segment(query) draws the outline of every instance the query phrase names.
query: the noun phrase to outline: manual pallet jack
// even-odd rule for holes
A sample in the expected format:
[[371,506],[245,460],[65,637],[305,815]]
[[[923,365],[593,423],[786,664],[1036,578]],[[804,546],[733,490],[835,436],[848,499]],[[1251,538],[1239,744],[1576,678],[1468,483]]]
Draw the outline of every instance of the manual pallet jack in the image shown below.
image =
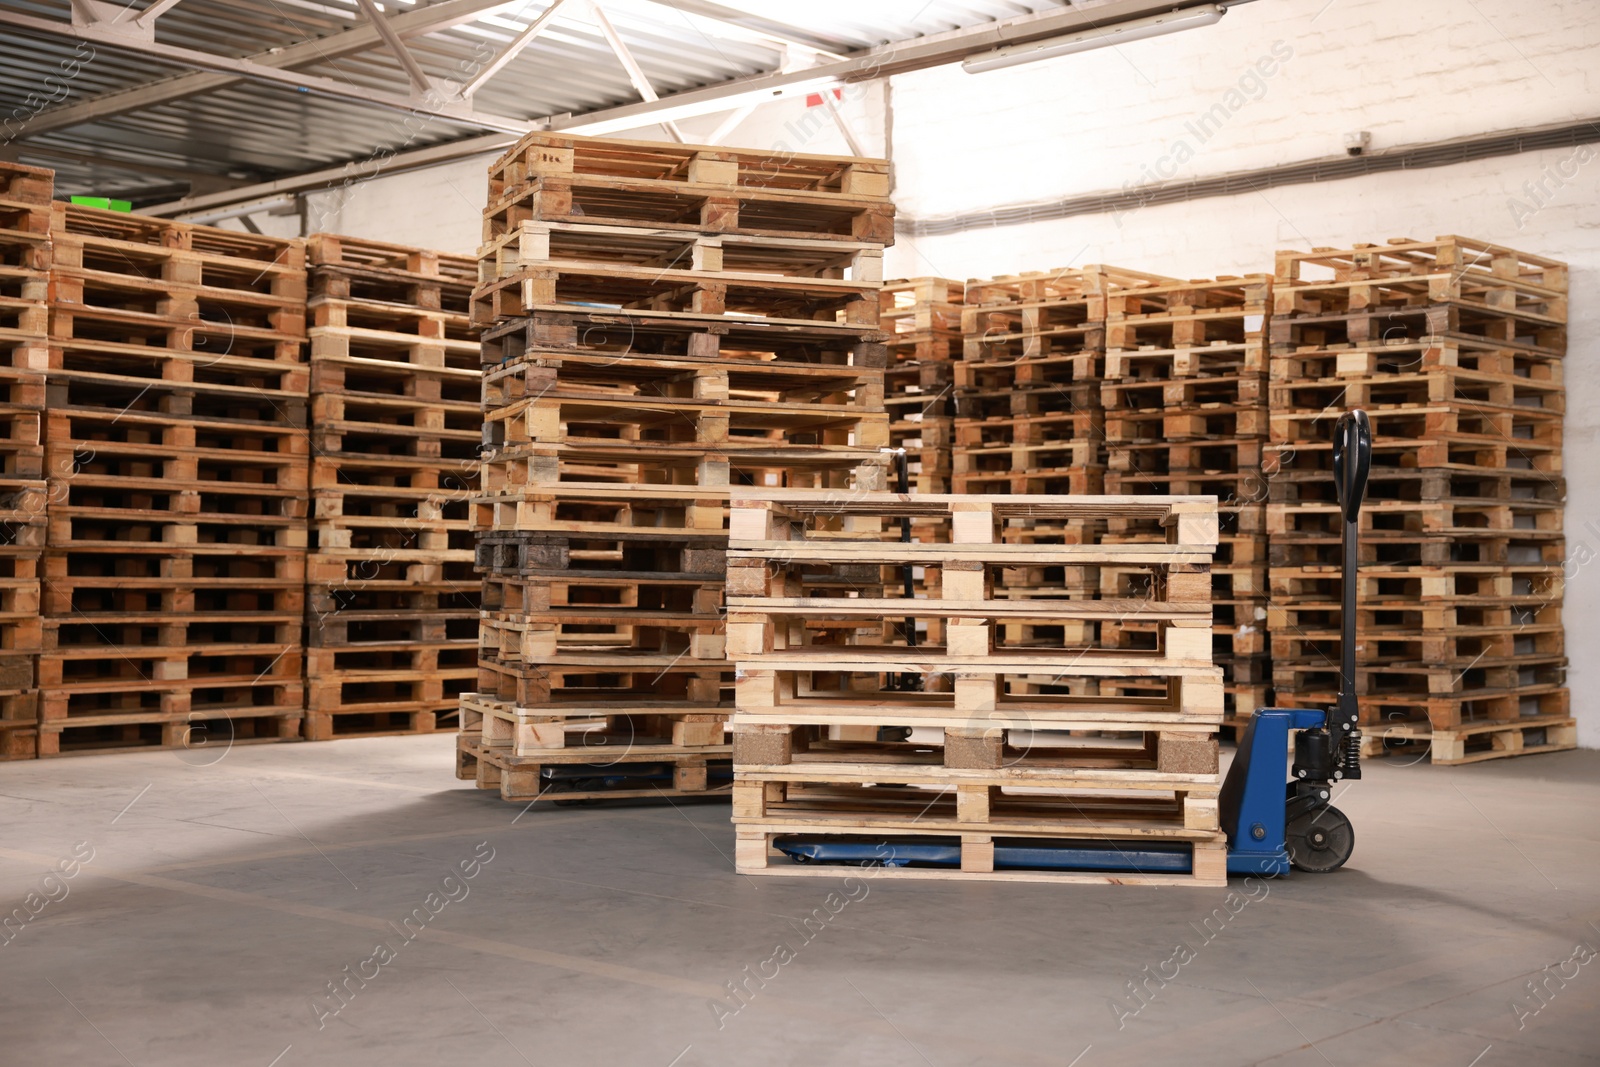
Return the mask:
[[[1342,587],[1340,688],[1332,709],[1259,708],[1245,730],[1219,795],[1220,822],[1228,837],[1228,873],[1282,876],[1292,868],[1308,872],[1329,872],[1342,866],[1354,850],[1354,833],[1349,818],[1330,803],[1334,783],[1359,779],[1361,739],[1354,683],[1359,517],[1371,462],[1372,437],[1367,414],[1358,408],[1340,416],[1333,437],[1333,468],[1341,517]],[[1016,839],[995,841],[994,869],[1074,870],[1099,872],[1188,873],[1192,860],[1183,846],[1162,848],[1146,842],[1076,842],[1066,846]],[[896,866],[959,867],[960,848],[947,840],[896,838],[891,842],[869,838],[792,835],[777,838],[772,844],[797,862]],[[1295,731],[1292,776],[1286,791],[1282,771],[1291,731]]]

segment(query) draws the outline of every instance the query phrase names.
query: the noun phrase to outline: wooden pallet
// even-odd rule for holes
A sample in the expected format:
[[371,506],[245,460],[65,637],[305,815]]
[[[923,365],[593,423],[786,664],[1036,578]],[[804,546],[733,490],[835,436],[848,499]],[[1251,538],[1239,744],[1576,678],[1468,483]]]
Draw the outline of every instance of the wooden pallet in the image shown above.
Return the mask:
[[643,713],[660,714],[670,710],[699,711],[717,707],[732,684],[733,666],[721,657],[706,661],[690,660],[678,654],[612,652],[608,650],[580,652],[554,657],[538,664],[501,663],[480,651],[476,692],[527,707],[594,701],[601,694],[623,714],[631,704]]
[[[1501,667],[1517,668],[1565,655],[1559,601],[1540,604],[1541,610],[1524,612],[1507,606],[1427,610],[1387,608],[1358,608],[1357,636],[1375,666],[1386,661],[1434,664],[1430,669],[1406,668],[1406,673],[1427,678],[1431,692],[1471,667],[1491,674]],[[1271,607],[1273,655],[1288,661],[1313,660],[1338,646],[1337,609],[1321,605]]]
[[470,691],[477,682],[476,643],[471,637],[461,640],[358,641],[331,648],[307,650],[307,712],[303,729],[307,741],[357,735],[430,733],[457,729],[457,707],[462,694]]
[[7,161],[0,163],[0,200],[30,205],[47,207],[51,206],[54,187],[54,171],[48,168],[33,167]]
[[801,372],[821,367],[884,368],[886,357],[882,331],[844,323],[817,321],[742,320],[723,316],[641,309],[542,308],[529,317],[507,321],[483,330],[483,365],[490,373],[526,356],[605,359],[622,374],[635,358],[659,358],[678,361],[710,360],[748,365],[765,364]]
[[1122,290],[1153,288],[1183,284],[1180,279],[1104,264],[1091,264],[1076,268],[1066,267],[1049,270],[968,280],[964,299],[967,305],[992,305],[1025,304],[1072,299],[1088,294],[1106,295],[1113,294],[1123,295]]
[[1056,416],[1075,415],[1087,420],[1083,425],[1091,427],[1102,418],[1097,386],[1090,382],[1064,382],[1051,384],[996,388],[967,388],[958,386],[955,392],[955,417],[965,423],[1052,415]]
[[1195,377],[1255,376],[1268,369],[1268,346],[1264,341],[1252,340],[1234,343],[1219,342],[1202,346],[1194,345],[1163,348],[1151,346],[1134,349],[1107,349],[1104,361],[1106,380],[1127,379],[1161,381],[1174,381]]
[[1108,413],[1125,412],[1154,412],[1169,408],[1213,405],[1265,408],[1268,400],[1267,388],[1260,372],[1237,372],[1201,376],[1168,378],[1164,376],[1134,377],[1119,381],[1108,380],[1101,385],[1101,400]]
[[[40,726],[43,733],[66,727],[139,725],[154,722],[179,725],[193,718],[274,716],[300,718],[305,704],[299,652],[284,653],[282,649],[227,649],[218,650],[218,660],[203,673],[189,678],[151,678],[140,675],[132,664],[99,674],[68,674],[46,669],[46,661],[41,658]],[[98,654],[102,663],[115,659],[103,650]],[[42,736],[41,749],[47,748]]]
[[[1043,367],[1022,366],[1021,373],[1067,375],[1067,380],[1086,380],[1093,377],[1101,361],[1092,357],[1104,352],[1104,308],[1100,298],[1092,297],[1056,303],[998,308],[969,307],[963,312],[964,364],[1002,365],[1031,364],[1035,361],[1050,361]],[[958,370],[958,374],[979,372]]]
[[1568,267],[1559,261],[1453,237],[1443,237],[1429,243],[1393,238],[1387,246],[1359,245],[1348,250],[1318,249],[1310,253],[1278,252],[1273,296],[1276,314],[1313,313],[1371,307],[1386,301],[1422,302],[1455,299],[1514,308],[1537,307],[1542,315],[1565,298],[1568,286]]
[[[1228,474],[1253,475],[1265,482],[1275,471],[1265,466],[1265,435],[1241,433],[1233,426],[1234,433],[1210,435],[1173,435],[1177,439],[1128,434],[1124,424],[1122,440],[1107,440],[1108,470],[1131,477],[1193,474],[1198,477]],[[1113,427],[1108,419],[1106,428],[1109,434]]]
[[625,710],[605,702],[526,707],[484,694],[467,693],[461,699],[464,732],[472,732],[466,723],[475,723],[477,742],[502,754],[517,757],[554,757],[601,762],[620,756],[643,757],[653,752],[671,756],[692,753],[724,755],[732,752],[726,732],[726,720],[731,709],[713,704],[688,709],[665,701],[659,710],[642,703]]
[[1324,382],[1348,377],[1360,379],[1396,374],[1428,374],[1440,371],[1458,374],[1469,383],[1475,374],[1514,380],[1515,384],[1532,390],[1561,384],[1562,378],[1561,353],[1505,341],[1458,336],[1431,336],[1420,339],[1378,339],[1370,343],[1294,346],[1274,345],[1268,367],[1273,383]]
[[[929,276],[911,279],[898,279],[885,282],[880,292],[880,320],[885,330],[894,335],[896,345],[914,344],[924,339],[959,337],[961,330],[961,316],[966,300],[966,282]],[[959,350],[948,350],[945,359],[959,358]],[[901,349],[909,353],[915,349]]]
[[[1494,685],[1485,672],[1474,675],[1466,671],[1458,682],[1453,674],[1446,679],[1455,689],[1434,693],[1428,692],[1424,681],[1407,679],[1410,672],[1401,667],[1357,668],[1357,682],[1363,722],[1428,721],[1445,729],[1476,721],[1507,721],[1528,713],[1571,715],[1563,660],[1540,661],[1534,660],[1512,672],[1501,671],[1497,680],[1508,684]],[[1326,705],[1333,702],[1338,685],[1337,661],[1300,664],[1275,659],[1273,663],[1275,699],[1287,705],[1306,706]],[[1428,666],[1417,668],[1424,680]]]
[[[247,330],[256,336],[300,337],[305,331],[305,306],[301,297],[258,293],[248,290],[180,285],[142,275],[71,269],[57,266],[50,271],[55,295],[51,331],[58,336],[83,337],[82,319],[99,322],[163,323],[176,328],[191,327],[203,322],[226,322],[230,329]],[[61,327],[67,320],[78,325],[71,333]]]
[[1153,284],[1121,284],[1109,288],[1110,317],[1129,322],[1163,319],[1181,320],[1209,316],[1232,316],[1238,318],[1261,314],[1270,301],[1273,276],[1265,273],[1255,273],[1242,276],[1222,276],[1212,279],[1171,279]]
[[[1559,565],[1539,563],[1517,564],[1459,563],[1422,567],[1370,564],[1361,568],[1356,577],[1362,606],[1393,605],[1404,608],[1500,605],[1528,608],[1559,601],[1564,591],[1565,573]],[[1340,583],[1338,571],[1314,567],[1274,567],[1270,575],[1271,596],[1291,605],[1320,601],[1336,606]]]
[[544,308],[565,309],[597,304],[625,309],[635,307],[709,315],[737,315],[794,322],[836,316],[846,324],[875,328],[877,324],[876,281],[804,278],[652,267],[635,268],[563,262],[523,269],[507,277],[482,284],[474,291],[472,323],[485,327],[502,320],[532,314]]
[[[1540,558],[1549,554],[1538,547],[1561,541],[1560,503],[1535,500],[1516,501],[1497,499],[1427,504],[1405,500],[1378,500],[1361,521],[1363,561],[1430,566],[1452,562],[1505,563],[1516,558]],[[1336,505],[1317,500],[1292,504],[1272,502],[1267,505],[1267,522],[1276,546],[1321,549],[1337,531]],[[1312,551],[1300,557],[1283,554],[1274,558],[1281,566],[1321,565],[1326,553]],[[1274,483],[1272,496],[1293,492],[1287,484],[1281,489]]]
[[[835,444],[874,449],[888,445],[888,417],[883,411],[881,388],[857,387],[851,382],[833,396],[810,404],[796,399],[773,401],[726,399],[724,378],[714,373],[693,379],[694,395],[678,396],[629,395],[621,391],[574,396],[567,390],[552,391],[485,413],[489,440],[498,448],[511,449],[531,442],[638,449],[687,444],[709,451],[729,452],[750,446],[769,448],[791,444]],[[714,390],[711,396],[701,396],[703,388]]]
[[485,285],[530,270],[598,264],[653,270],[685,270],[700,274],[724,275],[729,281],[757,276],[882,283],[883,245],[876,242],[691,232],[602,224],[525,221],[479,248],[479,285]]
[[1441,337],[1447,340],[1475,340],[1539,351],[1556,358],[1567,350],[1567,330],[1564,319],[1548,315],[1502,311],[1490,305],[1441,301],[1423,306],[1399,305],[1376,311],[1350,311],[1319,315],[1275,315],[1271,327],[1272,348],[1327,348],[1341,345],[1363,347],[1384,343],[1416,342]]
[[[1536,415],[1546,413],[1559,416],[1564,410],[1564,395],[1559,364],[1524,365],[1523,371],[1542,370],[1538,378],[1445,366],[1423,367],[1384,364],[1377,372],[1363,374],[1349,371],[1321,379],[1279,374],[1272,387],[1272,407],[1290,411],[1316,407],[1341,406],[1376,408],[1421,407],[1443,404],[1490,412],[1510,408]],[[1274,357],[1274,361],[1287,361],[1292,369],[1327,369],[1320,366],[1307,368],[1305,357]]]
[[[604,800],[725,798],[731,795],[731,777],[728,773],[727,750],[699,748],[671,752],[662,746],[615,752],[602,745],[595,750],[572,749],[521,757],[484,743],[476,734],[464,732],[458,737],[457,778],[474,781],[479,789],[498,790],[503,800],[530,804],[536,801],[551,805]],[[640,764],[665,767],[671,778],[667,785],[653,784],[632,789],[603,788],[599,785],[608,770]],[[547,768],[560,768],[575,764],[595,770],[587,777],[547,780],[540,773]]]
[[291,277],[297,272],[304,273],[305,247],[303,240],[254,235],[243,231],[54,201],[52,235],[86,249],[127,252],[135,264],[142,255],[162,264],[174,262],[198,263],[200,280],[209,284],[208,271],[217,278],[217,283],[243,275],[246,263],[253,263],[261,276],[245,284],[253,290],[280,284],[267,278]]
[[[719,523],[717,529],[615,529],[607,531],[557,533],[485,528],[478,532],[476,566],[509,585],[522,586],[524,576],[530,585],[546,586],[565,578],[577,584],[614,579],[621,581],[683,581],[695,584],[722,580],[725,569],[726,536]],[[553,589],[549,595],[559,595],[559,589]]]
[[535,132],[525,136],[490,165],[490,199],[508,188],[546,175],[614,176],[638,181],[685,181],[721,184],[754,191],[789,190],[872,196],[888,196],[888,163],[882,159],[808,154],[786,154],[780,159],[769,152],[704,145],[687,145]]
[[1308,252],[1280,251],[1276,258],[1276,278],[1292,281],[1322,277],[1345,278],[1358,272],[1371,276],[1408,276],[1459,273],[1487,282],[1497,280],[1520,281],[1563,292],[1567,285],[1567,265],[1557,260],[1517,251],[1504,246],[1454,235],[1442,235],[1429,242],[1406,238],[1391,238],[1385,244],[1361,243],[1342,249],[1321,247]]
[[732,185],[715,181],[634,179],[604,175],[539,175],[492,196],[484,212],[483,241],[486,245],[529,220],[587,225],[602,220],[626,226],[767,237],[830,238],[890,243],[893,239],[893,207],[884,196]]
[[485,212],[485,244],[529,219],[586,224],[602,219],[625,225],[759,235],[834,236],[887,243],[893,240],[893,209],[888,200],[887,161],[859,158],[760,153],[715,147],[565,137],[533,132],[491,166],[488,208]]
[[1367,758],[1392,754],[1405,755],[1426,745],[1431,764],[1456,765],[1514,756],[1566,750],[1578,747],[1576,720],[1558,715],[1532,716],[1518,721],[1463,724],[1454,728],[1442,728],[1423,723],[1400,722],[1384,723],[1369,728],[1363,739],[1362,755]]
[[354,236],[319,232],[306,237],[306,262],[308,266],[340,267],[385,278],[398,277],[407,279],[436,278],[470,287],[476,281],[476,268],[472,258],[406,245],[391,244]]
[[1265,319],[1270,309],[1271,278],[1258,274],[1254,283],[1201,286],[1180,291],[1171,287],[1114,291],[1108,298],[1106,343],[1109,350],[1155,349],[1159,350],[1200,349],[1215,345],[1242,346],[1265,338]]
[[298,740],[301,716],[301,697],[291,696],[280,706],[265,704],[216,707],[196,707],[178,714],[165,711],[87,715],[71,720],[41,721],[38,728],[39,757],[44,758],[141,750],[171,750],[197,765],[211,765],[233,745]]

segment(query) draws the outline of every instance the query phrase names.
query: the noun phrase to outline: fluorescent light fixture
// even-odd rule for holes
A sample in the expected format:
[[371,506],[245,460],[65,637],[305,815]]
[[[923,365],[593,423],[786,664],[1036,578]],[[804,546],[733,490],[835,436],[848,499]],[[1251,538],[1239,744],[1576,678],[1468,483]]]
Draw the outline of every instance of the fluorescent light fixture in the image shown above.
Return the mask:
[[962,62],[963,70],[974,74],[1158,36],[1217,23],[1227,10],[1219,4],[1209,4],[1110,26],[1088,29],[1076,34],[1008,46],[969,57]]

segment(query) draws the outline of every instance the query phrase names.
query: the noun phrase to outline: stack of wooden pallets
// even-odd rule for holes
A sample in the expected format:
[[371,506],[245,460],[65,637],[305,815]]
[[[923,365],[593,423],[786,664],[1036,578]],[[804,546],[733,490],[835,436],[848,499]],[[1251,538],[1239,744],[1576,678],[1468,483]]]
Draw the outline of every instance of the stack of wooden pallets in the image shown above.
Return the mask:
[[962,355],[961,317],[965,300],[965,283],[948,279],[924,277],[885,283],[880,296],[880,324],[888,335],[888,363],[885,373],[885,405],[890,415],[890,444],[906,453],[911,489],[921,493],[949,493],[954,431],[955,391],[955,367]]
[[1104,367],[1107,302],[1109,293],[1131,287],[1163,284],[1174,280],[1115,267],[1093,265],[970,282],[962,315],[963,359],[955,368],[957,406],[952,486],[956,493],[1098,493],[1103,491],[1105,468],[1103,418],[1099,384]]
[[[1213,576],[1215,660],[1224,669],[1229,723],[1241,724],[1268,700],[1266,477],[1263,461],[1268,444],[1267,317],[1270,313],[1271,275],[1259,274],[1113,290],[1108,296],[1103,400],[1107,457],[1106,492],[1114,494],[1211,494],[1219,498],[1221,535]],[[1152,647],[1150,628],[1129,624],[1124,631],[1130,647]]]
[[[1210,564],[1217,541],[1216,503],[1204,497],[1006,497],[768,492],[735,495],[728,575],[728,646],[739,670],[734,735],[734,813],[739,871],[826,874],[826,869],[771,865],[774,841],[792,833],[877,843],[890,866],[896,845],[930,837],[959,845],[960,871],[896,868],[887,875],[1222,885],[1226,843],[1218,828],[1218,728],[1222,715],[1221,672],[1211,664]],[[1191,872],[1141,875],[994,870],[996,844],[1072,842],[1113,849],[1155,843],[1190,850]],[[910,563],[930,572],[926,597],[856,596],[848,578],[860,569]],[[1076,600],[1005,597],[1007,578],[1032,568],[1050,568],[1073,585],[1107,592]],[[1160,648],[1129,652],[1097,641],[1095,623],[1133,615],[1158,623]],[[912,648],[895,640],[882,621],[909,615],[943,619],[943,643]],[[1073,680],[1131,678],[1153,682],[1159,692],[1142,696],[1079,695]],[[938,534],[910,544],[898,538],[901,518],[913,518]],[[1102,572],[1143,577],[1108,582]]]
[[45,539],[46,505],[42,419],[45,397],[44,374],[49,359],[48,334],[49,236],[53,171],[0,162],[0,449],[0,623],[0,760],[33,757],[37,751],[37,716],[36,663],[41,641],[39,564]]
[[1278,254],[1272,329],[1271,427],[1280,469],[1270,480],[1272,658],[1278,703],[1326,703],[1334,690],[1338,657],[1338,521],[1329,443],[1334,417],[1347,407],[1364,407],[1373,421],[1374,459],[1363,518],[1357,686],[1370,750],[1430,740],[1433,762],[1456,763],[1574,746],[1561,619],[1564,481],[1561,468],[1567,271],[1560,262],[1458,237]]
[[49,509],[43,578],[40,755],[118,747],[289,737],[298,733],[303,706],[302,671],[307,467],[304,250],[302,243],[58,203],[54,206],[46,440]]
[[839,492],[884,486],[889,422],[883,406],[884,335],[878,329],[882,250],[894,229],[884,160],[774,155],[717,148],[533,134],[493,164],[473,314],[481,329],[486,458],[472,522],[484,581],[478,690],[462,698],[459,774],[510,799],[726,794],[733,670],[725,655],[722,609],[728,496],[733,486],[799,486]]
[[468,511],[477,488],[481,429],[479,352],[469,313],[477,266],[471,258],[320,233],[309,240],[312,425],[312,505],[307,616],[307,739],[455,728],[458,697],[475,685],[479,600]]

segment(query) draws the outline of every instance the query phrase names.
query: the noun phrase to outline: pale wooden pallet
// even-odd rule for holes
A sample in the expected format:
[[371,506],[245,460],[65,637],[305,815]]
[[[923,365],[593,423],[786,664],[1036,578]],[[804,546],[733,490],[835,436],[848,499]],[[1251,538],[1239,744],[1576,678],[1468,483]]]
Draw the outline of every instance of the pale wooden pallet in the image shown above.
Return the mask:
[[[1430,762],[1440,765],[1457,765],[1516,756],[1573,749],[1577,747],[1577,720],[1558,715],[1548,715],[1508,721],[1467,723],[1451,728],[1433,727],[1426,723],[1382,723],[1365,727],[1362,757],[1386,755],[1390,751],[1385,742],[1407,742],[1430,745]],[[1541,738],[1530,743],[1530,738]]]

